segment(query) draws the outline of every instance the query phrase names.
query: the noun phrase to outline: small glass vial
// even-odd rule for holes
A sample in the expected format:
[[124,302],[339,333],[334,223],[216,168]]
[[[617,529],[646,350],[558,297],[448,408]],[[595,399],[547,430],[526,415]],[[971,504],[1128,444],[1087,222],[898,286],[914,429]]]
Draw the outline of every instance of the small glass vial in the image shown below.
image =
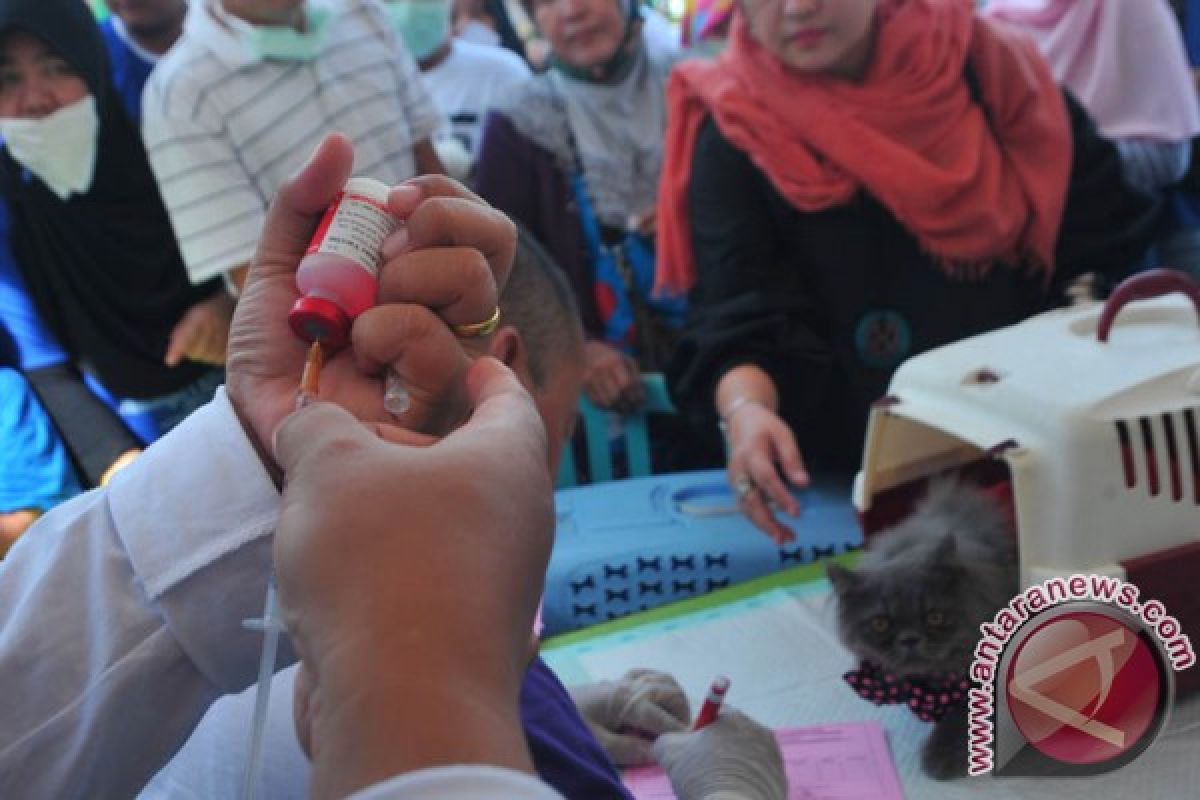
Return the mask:
[[295,335],[308,342],[317,341],[330,352],[347,344],[353,319],[375,304],[383,240],[401,224],[387,209],[388,186],[370,178],[356,177],[350,179],[327,209],[297,270],[296,285],[303,296],[294,305],[288,316],[289,323]]

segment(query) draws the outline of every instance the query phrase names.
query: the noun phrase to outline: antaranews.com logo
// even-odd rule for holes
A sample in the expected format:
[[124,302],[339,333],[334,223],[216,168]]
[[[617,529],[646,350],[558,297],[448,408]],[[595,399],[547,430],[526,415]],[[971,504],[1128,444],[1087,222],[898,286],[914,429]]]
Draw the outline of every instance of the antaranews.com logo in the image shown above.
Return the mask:
[[982,638],[975,648],[970,676],[976,685],[969,690],[969,774],[976,776],[991,772],[1001,776],[1082,776],[1108,772],[1129,763],[1147,749],[1164,727],[1174,692],[1174,672],[1189,668],[1197,661],[1190,640],[1176,619],[1156,600],[1140,603],[1138,587],[1112,576],[1076,575],[1052,579],[1026,589],[981,627]]

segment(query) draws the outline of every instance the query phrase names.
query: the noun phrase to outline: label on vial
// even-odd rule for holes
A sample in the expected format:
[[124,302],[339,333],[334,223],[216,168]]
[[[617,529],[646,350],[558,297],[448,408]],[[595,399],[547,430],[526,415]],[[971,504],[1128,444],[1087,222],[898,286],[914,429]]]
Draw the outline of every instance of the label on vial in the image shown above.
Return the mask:
[[378,276],[381,263],[381,249],[384,239],[397,228],[399,223],[387,210],[384,204],[373,198],[351,190],[339,192],[324,214],[307,250],[308,255],[317,253],[337,255],[354,260],[374,277]]

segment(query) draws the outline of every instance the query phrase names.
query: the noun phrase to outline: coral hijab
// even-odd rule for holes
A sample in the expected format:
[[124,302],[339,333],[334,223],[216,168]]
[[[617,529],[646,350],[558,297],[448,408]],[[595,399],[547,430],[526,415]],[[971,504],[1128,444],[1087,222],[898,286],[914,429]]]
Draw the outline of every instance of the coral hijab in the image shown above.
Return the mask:
[[[997,29],[975,17],[967,0],[880,0],[875,54],[861,83],[792,71],[752,39],[741,13],[735,18],[729,48],[715,62],[688,62],[677,68],[669,82],[665,164],[659,199],[658,289],[685,291],[696,281],[686,200],[692,159],[699,127],[711,113],[724,137],[753,160],[783,197],[802,212],[820,211],[846,203],[862,190],[878,199],[948,272],[987,267],[995,261],[1029,262],[1050,274],[1066,196],[1072,153],[1069,119],[1049,69],[1030,40]],[[968,58],[986,111],[975,102],[963,74]]]

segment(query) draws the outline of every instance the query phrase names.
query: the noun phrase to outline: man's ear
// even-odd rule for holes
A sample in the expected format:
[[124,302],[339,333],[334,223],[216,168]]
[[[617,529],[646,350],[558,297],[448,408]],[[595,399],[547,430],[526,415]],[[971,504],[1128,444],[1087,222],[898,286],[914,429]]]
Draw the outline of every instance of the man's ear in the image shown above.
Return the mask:
[[528,388],[532,385],[528,359],[528,349],[520,333],[514,326],[504,325],[499,328],[493,336],[489,348],[489,354],[511,369],[516,375],[522,384]]

